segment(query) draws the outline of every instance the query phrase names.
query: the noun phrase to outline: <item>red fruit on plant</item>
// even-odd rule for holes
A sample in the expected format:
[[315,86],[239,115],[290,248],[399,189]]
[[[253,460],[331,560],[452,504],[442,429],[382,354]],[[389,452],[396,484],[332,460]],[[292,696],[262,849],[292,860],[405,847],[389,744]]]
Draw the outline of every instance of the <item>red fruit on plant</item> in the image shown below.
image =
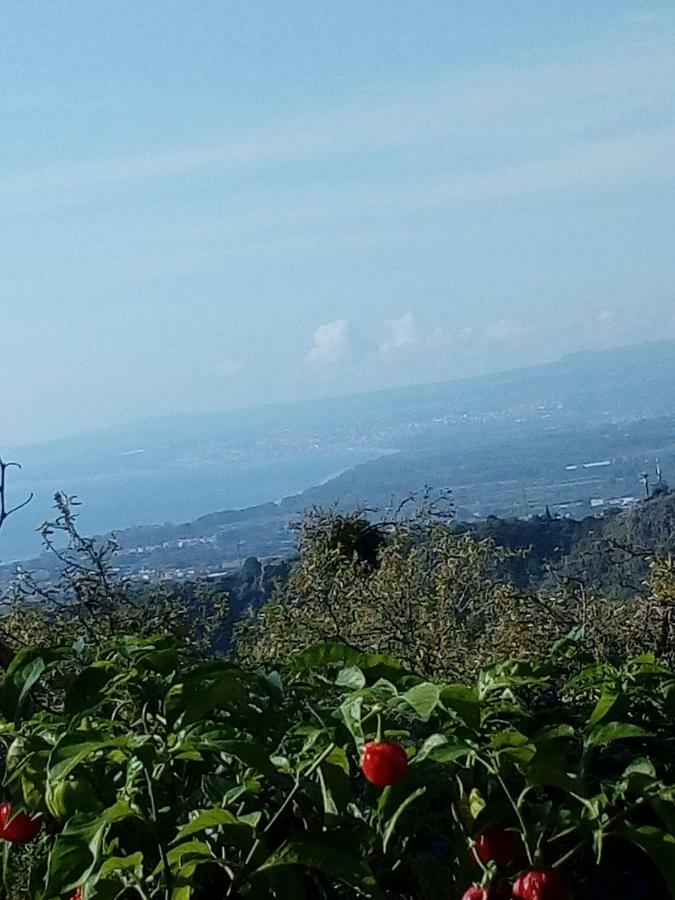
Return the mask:
[[408,763],[405,751],[401,745],[395,742],[384,741],[366,742],[361,769],[364,775],[369,782],[378,787],[384,787],[398,782],[406,775],[408,768]]
[[0,808],[0,838],[14,843],[28,843],[36,837],[42,826],[42,816],[31,817],[24,813],[20,813],[12,818],[12,803],[1,803]]
[[84,892],[82,887],[78,887],[75,891],[71,896],[70,900],[83,900],[84,896]]
[[568,900],[571,896],[569,883],[566,876],[561,870],[552,868],[544,868],[523,873],[516,880],[513,887],[512,896],[515,900]]
[[511,896],[510,887],[504,883],[499,883],[497,886],[493,885],[489,887],[474,885],[467,890],[463,895],[462,900],[510,900]]
[[488,888],[477,885],[472,885],[463,895],[461,900],[488,900],[489,896],[489,892]]
[[499,870],[513,864],[523,864],[525,860],[524,844],[520,835],[516,832],[507,830],[501,825],[496,824],[488,827],[479,833],[476,839],[474,851],[475,856],[486,866],[493,862]]

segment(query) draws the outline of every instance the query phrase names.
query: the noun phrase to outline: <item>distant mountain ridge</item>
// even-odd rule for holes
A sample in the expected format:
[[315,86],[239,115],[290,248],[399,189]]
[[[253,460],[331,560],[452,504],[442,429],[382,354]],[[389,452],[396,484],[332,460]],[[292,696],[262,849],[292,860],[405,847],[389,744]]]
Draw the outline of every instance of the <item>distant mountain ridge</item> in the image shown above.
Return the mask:
[[[133,520],[111,519],[93,530],[116,530],[134,568],[215,568],[236,563],[240,555],[274,556],[287,552],[292,543],[287,524],[304,507],[340,502],[345,509],[362,504],[384,506],[426,485],[453,490],[460,517],[468,520],[493,514],[504,517],[540,513],[547,504],[557,513],[583,517],[593,510],[642,496],[638,473],[653,470],[658,456],[664,476],[675,484],[675,340],[667,340],[602,351],[575,353],[553,363],[479,377],[257,409],[150,420],[16,452],[25,467],[17,491],[34,489],[29,477],[81,495],[87,510],[88,496],[77,485],[111,479],[115,491],[134,491],[134,486],[154,484],[168,513],[158,516],[151,495],[139,499]],[[302,467],[303,457],[321,459],[333,453],[353,460],[340,475],[275,502],[242,504],[240,509],[229,509],[206,490],[202,515],[185,515],[177,505],[172,513],[169,505],[177,484],[189,496],[194,472],[200,474],[202,490],[225,465],[236,475],[240,463],[253,459],[284,467],[287,459]],[[587,462],[605,462],[598,469],[586,469]],[[284,496],[277,490],[268,500]]]
[[348,414],[355,418],[376,414],[398,417],[412,405],[423,411],[431,404],[451,403],[459,414],[467,403],[478,401],[485,410],[508,400],[531,404],[543,395],[561,395],[575,414],[616,411],[628,415],[654,415],[675,410],[675,400],[668,399],[675,386],[675,339],[644,342],[610,349],[577,351],[552,362],[476,376],[422,384],[255,407],[244,407],[212,413],[184,413],[137,420],[53,441],[13,448],[12,453],[29,453],[68,446],[101,442],[126,450],[132,445],[167,441],[198,440],[207,438],[224,425],[246,438],[267,431],[287,428],[290,415],[296,429],[334,424],[335,417]]

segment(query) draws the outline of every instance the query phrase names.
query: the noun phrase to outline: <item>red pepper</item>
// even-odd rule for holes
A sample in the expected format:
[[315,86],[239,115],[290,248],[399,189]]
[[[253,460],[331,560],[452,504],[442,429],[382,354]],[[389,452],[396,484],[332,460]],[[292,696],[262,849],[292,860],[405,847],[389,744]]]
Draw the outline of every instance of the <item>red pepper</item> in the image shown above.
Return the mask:
[[561,870],[552,868],[544,868],[526,872],[520,875],[514,883],[512,894],[514,900],[570,900],[571,895],[569,883],[566,876]]
[[365,743],[362,765],[362,771],[367,780],[376,786],[383,787],[399,782],[406,774],[408,769],[408,763],[405,751],[401,745],[395,742],[383,741]]
[[471,886],[463,895],[462,900],[511,900],[511,891],[509,885],[505,882],[500,882],[495,885],[494,883],[489,887],[477,885]]
[[485,828],[476,838],[474,853],[486,867],[493,861],[498,869],[502,869],[512,865],[522,866],[526,860],[524,845],[521,836],[516,832],[507,830],[501,825],[497,824]]
[[0,808],[0,838],[15,843],[28,843],[36,837],[42,826],[42,816],[31,817],[24,813],[20,813],[12,817],[12,803],[1,803]]
[[488,900],[489,896],[489,892],[488,888],[477,885],[472,885],[463,895],[461,900]]

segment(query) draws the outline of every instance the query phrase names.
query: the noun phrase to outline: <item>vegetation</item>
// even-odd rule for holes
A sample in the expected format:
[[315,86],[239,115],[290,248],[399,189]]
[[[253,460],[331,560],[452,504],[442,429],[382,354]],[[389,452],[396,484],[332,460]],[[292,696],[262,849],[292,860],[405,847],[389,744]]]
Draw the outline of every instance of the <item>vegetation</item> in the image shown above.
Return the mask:
[[[609,598],[584,575],[582,564],[586,554],[565,558],[559,568],[549,568],[542,588],[521,589],[510,576],[522,566],[526,550],[498,547],[492,538],[454,528],[447,520],[447,511],[426,506],[411,518],[379,525],[378,532],[383,538],[374,563],[355,550],[346,553],[344,534],[352,527],[359,535],[364,523],[357,514],[348,517],[335,512],[315,513],[304,520],[299,539],[299,557],[288,578],[280,583],[272,600],[238,624],[238,650],[241,658],[263,665],[291,662],[296,653],[318,641],[339,641],[366,651],[392,655],[414,670],[430,677],[472,678],[477,669],[507,658],[545,660],[562,642],[589,661],[608,659],[615,663],[644,652],[652,652],[668,666],[675,662],[674,640],[675,566],[671,557],[633,553],[630,560],[643,566],[648,579],[628,601]],[[587,557],[612,559],[602,539]],[[614,565],[620,571],[626,550],[620,552]]]
[[[13,810],[42,817],[43,827],[27,868],[21,843],[6,841],[5,880],[10,896],[62,897],[83,886],[85,897],[458,897],[475,881],[497,888],[529,870],[561,869],[579,897],[615,896],[629,884],[663,898],[675,883],[672,828],[675,823],[673,720],[675,675],[648,655],[619,667],[606,664],[582,667],[562,679],[556,664],[508,662],[486,668],[470,683],[426,681],[388,658],[326,643],[302,653],[285,675],[254,673],[223,660],[185,662],[181,647],[169,640],[118,638],[92,655],[79,648],[20,651],[6,675],[1,694],[6,793]],[[523,851],[492,859],[470,849],[490,827],[521,836]],[[393,761],[364,756],[365,740],[401,747]]]
[[[563,898],[675,897],[675,679],[672,637],[675,567],[669,557],[651,557],[649,583],[632,601],[607,600],[572,576],[535,592],[513,585],[507,573],[521,551],[498,549],[491,538],[460,532],[449,523],[447,504],[422,503],[412,517],[377,523],[355,516],[313,511],[301,527],[298,559],[271,601],[239,622],[228,653],[232,624],[227,598],[211,594],[198,600],[121,581],[114,572],[114,544],[97,544],[79,535],[71,499],[57,496],[57,519],[43,527],[43,538],[61,560],[61,579],[44,586],[25,574],[9,600],[2,631],[10,651],[0,686],[0,745],[4,775],[0,823],[4,895],[9,898],[172,898],[416,898],[559,900]],[[263,573],[249,560],[244,577],[252,584]]]

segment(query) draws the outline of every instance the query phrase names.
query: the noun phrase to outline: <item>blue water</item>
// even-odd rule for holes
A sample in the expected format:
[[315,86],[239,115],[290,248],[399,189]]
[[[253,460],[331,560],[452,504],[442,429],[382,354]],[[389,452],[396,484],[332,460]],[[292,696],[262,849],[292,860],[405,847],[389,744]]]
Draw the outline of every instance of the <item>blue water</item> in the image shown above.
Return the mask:
[[187,521],[212,512],[249,506],[297,494],[379,454],[363,450],[347,450],[340,452],[274,459],[161,467],[156,469],[141,468],[98,475],[76,475],[66,466],[62,477],[55,473],[37,480],[31,476],[31,465],[27,464],[22,472],[13,475],[11,501],[18,502],[31,490],[36,494],[29,506],[6,521],[0,536],[0,560],[4,562],[34,556],[40,549],[40,539],[34,530],[53,513],[53,495],[58,490],[77,495],[82,502],[80,521],[83,532],[93,534],[135,525]]

